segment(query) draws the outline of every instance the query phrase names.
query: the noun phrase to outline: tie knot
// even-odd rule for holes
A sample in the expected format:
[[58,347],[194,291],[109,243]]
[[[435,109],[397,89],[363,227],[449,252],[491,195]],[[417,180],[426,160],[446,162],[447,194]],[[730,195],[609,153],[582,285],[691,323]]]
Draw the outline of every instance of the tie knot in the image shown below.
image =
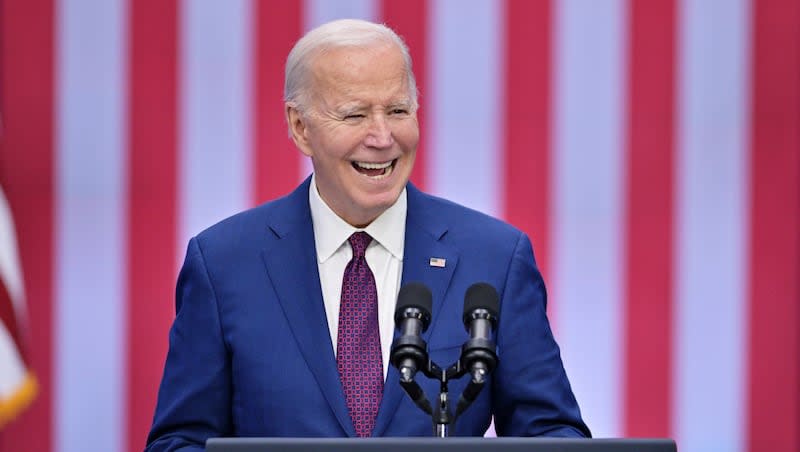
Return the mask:
[[361,258],[365,256],[365,251],[369,244],[373,240],[371,236],[365,232],[363,231],[352,234],[348,240],[350,244],[353,251],[353,258]]

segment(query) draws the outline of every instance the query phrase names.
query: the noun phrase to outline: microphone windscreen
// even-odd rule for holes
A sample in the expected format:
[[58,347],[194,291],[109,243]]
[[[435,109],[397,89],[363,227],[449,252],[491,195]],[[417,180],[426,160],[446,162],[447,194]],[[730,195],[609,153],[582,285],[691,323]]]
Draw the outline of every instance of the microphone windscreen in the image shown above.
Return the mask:
[[491,285],[484,282],[472,284],[467,290],[465,295],[464,310],[464,316],[465,320],[475,309],[484,309],[490,313],[493,317],[498,318],[499,302],[499,297],[495,288]]
[[431,314],[432,304],[432,293],[423,283],[409,283],[402,287],[399,292],[395,313],[396,315],[401,315],[404,310],[409,307],[414,307],[420,310],[429,318]]

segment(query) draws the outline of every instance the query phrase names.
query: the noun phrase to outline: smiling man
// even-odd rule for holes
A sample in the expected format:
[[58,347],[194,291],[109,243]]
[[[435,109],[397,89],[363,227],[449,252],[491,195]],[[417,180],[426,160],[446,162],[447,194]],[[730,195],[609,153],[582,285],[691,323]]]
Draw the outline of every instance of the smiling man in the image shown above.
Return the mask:
[[[293,139],[300,150],[312,159],[316,186],[323,200],[338,216],[353,226],[364,227],[395,203],[405,187],[412,169],[419,138],[415,87],[400,42],[375,36],[372,43],[367,41],[361,46],[343,46],[316,50],[300,83],[306,84],[298,91],[287,93],[287,117]],[[327,26],[346,28],[350,22],[335,22]],[[290,53],[289,64],[294,62]]]
[[[285,108],[290,134],[299,150],[313,161],[314,174],[289,195],[234,216],[204,231],[190,241],[176,291],[176,317],[170,333],[170,346],[147,451],[202,449],[207,438],[223,436],[277,436],[298,437],[431,436],[431,419],[420,411],[400,388],[398,372],[389,365],[395,303],[401,285],[420,281],[434,293],[431,324],[425,335],[432,361],[446,365],[456,361],[468,336],[461,319],[465,290],[475,282],[491,283],[500,295],[499,321],[495,334],[499,362],[485,389],[450,431],[456,435],[483,435],[494,416],[497,434],[519,436],[589,436],[568,381],[545,314],[546,293],[528,237],[512,226],[467,208],[422,193],[408,182],[419,139],[416,86],[407,47],[393,31],[382,25],[356,20],[340,20],[317,27],[300,39],[286,59]],[[437,394],[439,384],[420,375],[417,380],[429,396]],[[466,376],[450,384],[452,394],[459,394],[467,384]]]

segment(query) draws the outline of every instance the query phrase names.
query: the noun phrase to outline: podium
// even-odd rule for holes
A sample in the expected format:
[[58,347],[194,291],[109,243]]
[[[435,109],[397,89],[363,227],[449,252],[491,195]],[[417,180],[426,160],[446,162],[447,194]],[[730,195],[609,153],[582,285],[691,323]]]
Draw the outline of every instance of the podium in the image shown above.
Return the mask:
[[534,438],[461,438],[451,437],[449,438],[215,438],[207,440],[206,447],[207,452],[310,452],[314,451],[341,452],[487,452],[493,451],[514,452],[677,452],[675,441],[668,439],[588,439]]

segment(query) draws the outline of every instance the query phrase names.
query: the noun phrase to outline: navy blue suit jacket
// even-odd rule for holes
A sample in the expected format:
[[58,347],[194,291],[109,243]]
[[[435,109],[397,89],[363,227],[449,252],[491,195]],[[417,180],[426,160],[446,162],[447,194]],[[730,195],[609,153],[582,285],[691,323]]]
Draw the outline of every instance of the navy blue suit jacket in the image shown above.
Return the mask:
[[[355,437],[340,382],[322,298],[308,198],[309,179],[290,195],[236,215],[208,229],[191,240],[177,286],[176,317],[170,332],[170,345],[147,451],[171,450],[189,445],[202,446],[208,437],[231,436]],[[402,283],[423,282],[433,293],[432,322],[424,336],[434,361],[445,367],[459,358],[461,346],[468,336],[461,319],[466,288],[481,280],[495,286],[500,296],[500,318],[496,333],[499,362],[486,389],[456,423],[455,435],[483,435],[494,414],[498,435],[589,436],[589,431],[582,421],[545,314],[546,292],[527,236],[511,226],[483,214],[425,194],[408,184],[408,203]],[[390,367],[373,436],[431,436],[431,420],[412,403],[400,386],[397,369]],[[438,384],[419,374],[417,378],[430,398],[438,394]],[[458,396],[466,385],[467,376],[450,385],[451,394]],[[430,266],[431,256],[447,260],[443,268]]]

